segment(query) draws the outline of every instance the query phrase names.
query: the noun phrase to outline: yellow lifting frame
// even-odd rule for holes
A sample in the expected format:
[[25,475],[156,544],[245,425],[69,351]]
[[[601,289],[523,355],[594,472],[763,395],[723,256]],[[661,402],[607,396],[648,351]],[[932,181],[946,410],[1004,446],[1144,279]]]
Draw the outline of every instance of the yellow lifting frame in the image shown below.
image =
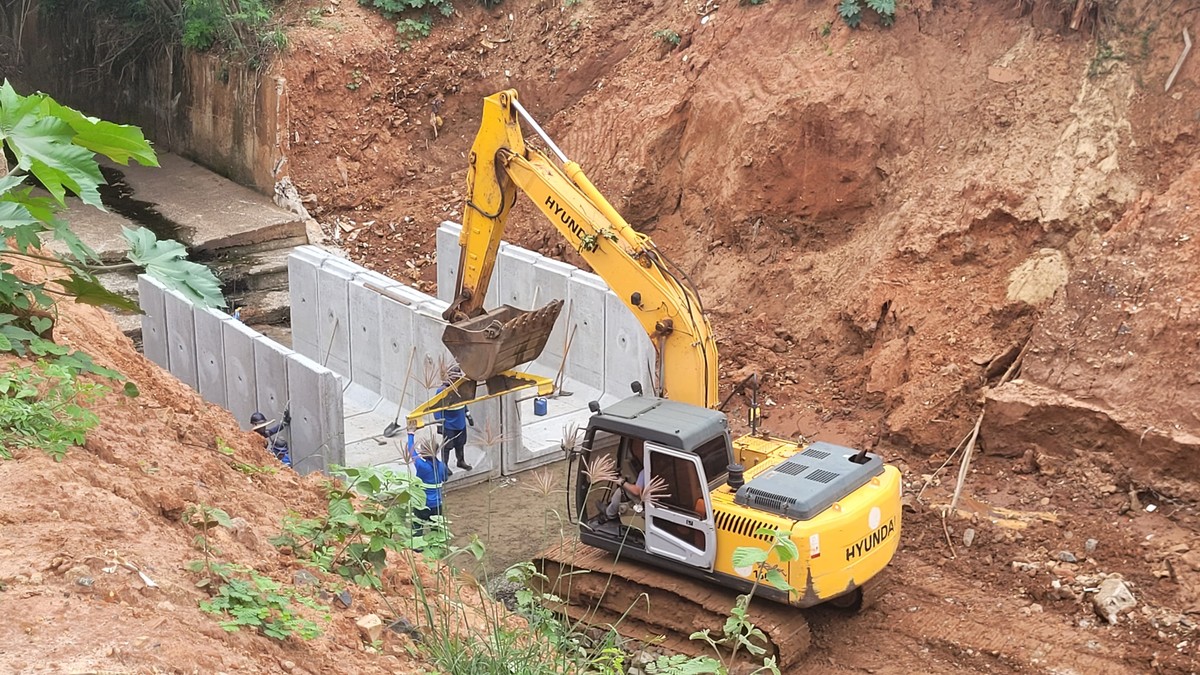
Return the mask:
[[487,381],[488,393],[481,396],[475,395],[479,383],[464,377],[458,379],[448,387],[414,409],[406,416],[408,433],[413,433],[431,423],[423,418],[433,414],[495,398],[503,395],[534,388],[537,396],[548,396],[554,393],[554,381],[540,376],[513,370],[503,372]]

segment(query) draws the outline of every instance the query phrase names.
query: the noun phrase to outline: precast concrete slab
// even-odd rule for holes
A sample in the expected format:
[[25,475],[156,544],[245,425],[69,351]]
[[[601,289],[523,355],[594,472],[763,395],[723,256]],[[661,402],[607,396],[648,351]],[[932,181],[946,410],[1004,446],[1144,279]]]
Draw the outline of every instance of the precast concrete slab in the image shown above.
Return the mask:
[[331,464],[345,465],[345,440],[343,407],[339,380],[332,371],[302,355],[294,353],[288,357],[287,368],[289,385],[292,391],[291,414],[291,452],[294,469],[303,475],[317,470],[326,473]]
[[[442,335],[447,324],[441,316],[448,304],[433,298],[417,305],[412,313],[413,325],[413,343],[417,348],[417,353],[413,377],[427,385],[434,379],[439,379],[444,375],[443,368],[453,364],[454,360],[442,342]],[[432,386],[436,387],[438,383],[434,382]]]
[[222,312],[213,309],[194,306],[195,337],[199,392],[206,401],[222,407],[227,407],[226,363],[223,346],[224,322],[232,319]]
[[459,239],[462,225],[448,221],[443,221],[436,231],[436,264],[437,298],[449,304],[453,299],[460,261],[460,250]]
[[535,279],[535,265],[543,256],[535,252],[509,245],[498,259],[495,270],[500,296],[498,305],[511,305],[523,310],[531,310],[546,303],[545,299],[539,298],[538,288]]
[[193,250],[203,251],[250,245],[271,240],[305,235],[304,223],[300,217],[273,204],[270,198],[231,181],[196,164],[171,153],[158,153],[159,168],[138,165],[120,166],[105,161],[106,168],[121,173],[135,200],[148,204],[162,219],[175,224],[179,234],[179,240]]
[[602,389],[604,385],[605,361],[605,324],[606,294],[610,291],[600,276],[576,270],[572,275],[569,286],[570,321],[567,330],[574,332],[567,361],[566,372],[567,377],[590,387]]
[[570,278],[576,268],[566,263],[542,256],[538,258],[534,264],[534,282],[536,289],[538,307],[543,306],[552,300],[562,300],[565,304],[548,338],[545,348],[537,361],[557,369],[563,365],[563,355],[568,337],[568,328],[573,310],[569,300],[569,286]]
[[222,322],[223,353],[226,366],[226,409],[232,413],[243,429],[249,429],[249,417],[258,407],[256,368],[254,344],[259,334],[240,322],[231,320]]
[[412,407],[417,404],[417,390],[423,374],[424,354],[418,354],[413,338],[413,308],[425,300],[415,297],[406,300],[405,295],[418,293],[406,287],[389,288],[389,293],[381,299],[379,316],[382,347],[381,362],[381,387],[383,396],[386,400]]
[[377,287],[377,282],[368,276],[364,281],[360,273],[348,286],[350,309],[348,317],[350,324],[350,376],[353,382],[374,392],[381,392],[382,361],[383,345],[380,316],[382,305],[382,296],[378,291],[368,288],[366,283]]
[[607,394],[623,397],[632,394],[631,382],[641,382],[643,392],[651,392],[651,376],[656,364],[655,348],[648,335],[630,309],[613,291],[606,293],[605,321],[604,326],[605,360],[604,389]]
[[330,255],[315,246],[304,246],[294,249],[288,258],[288,277],[293,350],[311,358],[319,358],[319,334],[318,327],[320,314],[318,292],[318,277],[321,264]]
[[193,389],[197,389],[198,385],[195,340],[195,328],[193,306],[181,293],[167,289],[164,294],[169,352],[168,353],[168,368],[173,375]]
[[138,285],[139,303],[143,312],[141,319],[143,352],[146,357],[164,369],[168,369],[168,346],[165,301],[165,288],[153,278],[143,274],[138,276]]
[[253,345],[256,379],[256,410],[262,413],[269,420],[281,421],[285,408],[290,404],[290,395],[288,365],[288,358],[292,351],[264,336],[259,335],[255,338]]
[[336,373],[347,378],[351,376],[350,361],[351,357],[350,332],[349,282],[358,268],[353,263],[329,256],[322,262],[318,279],[318,345],[320,357],[317,361]]

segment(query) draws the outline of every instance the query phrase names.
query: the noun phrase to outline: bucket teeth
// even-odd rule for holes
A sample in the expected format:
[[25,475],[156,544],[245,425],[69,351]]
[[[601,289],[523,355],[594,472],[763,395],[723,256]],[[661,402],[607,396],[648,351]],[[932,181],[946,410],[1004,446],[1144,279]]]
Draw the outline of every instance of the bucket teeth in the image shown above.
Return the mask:
[[506,305],[476,317],[447,326],[443,334],[443,342],[457,362],[466,377],[476,381],[484,381],[500,373],[536,359],[544,349],[563,304],[561,300],[554,300],[541,308],[529,311]]

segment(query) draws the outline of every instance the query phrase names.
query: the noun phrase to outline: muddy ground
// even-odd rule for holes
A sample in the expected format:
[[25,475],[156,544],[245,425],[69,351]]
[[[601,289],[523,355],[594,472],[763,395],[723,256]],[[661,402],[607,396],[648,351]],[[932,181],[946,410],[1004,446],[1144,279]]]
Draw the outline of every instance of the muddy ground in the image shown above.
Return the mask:
[[[331,237],[359,261],[433,290],[434,227],[462,210],[466,151],[477,128],[481,97],[509,86],[635,227],[648,233],[697,283],[718,333],[724,387],[753,371],[764,375],[768,429],[870,447],[904,470],[907,504],[902,543],[877,606],[856,618],[813,612],[814,648],[795,672],[1187,673],[1200,671],[1200,519],[1196,509],[1200,471],[1200,276],[1195,234],[1200,228],[1200,60],[1193,54],[1167,93],[1162,87],[1179,54],[1183,26],[1200,35],[1195,7],[1167,0],[1085,3],[1079,30],[1071,30],[1069,2],[918,2],[901,7],[894,28],[847,29],[829,4],[509,0],[490,11],[469,2],[408,50],[397,45],[392,26],[355,2],[294,3],[290,47],[277,67],[289,90],[288,171]],[[414,672],[424,667],[390,634],[380,655],[366,650],[352,622],[364,612],[389,610],[377,596],[358,594],[351,609],[334,611],[327,637],[304,643],[224,633],[195,607],[201,595],[181,565],[196,555],[181,510],[192,501],[214,504],[247,521],[240,538],[222,542],[231,555],[287,583],[298,564],[266,543],[289,508],[311,515],[321,508],[319,480],[284,473],[246,478],[215,450],[216,436],[230,440],[242,461],[269,461],[235,423],[137,355],[109,321],[81,307],[69,313],[63,337],[130,375],[146,394],[135,402],[113,397],[101,408],[102,428],[59,465],[34,452],[0,465],[0,609],[14,618],[0,633],[0,668],[17,672]],[[525,475],[448,495],[456,532],[488,537],[493,571],[532,553],[554,531],[544,504],[561,509],[561,494]],[[526,203],[507,238],[546,254],[580,262]],[[1110,626],[1090,606],[1091,591],[1112,574],[1124,579],[1138,604]],[[983,415],[958,512],[942,515],[954,492],[962,448]],[[111,562],[117,554],[147,570],[163,588],[152,590]],[[399,566],[389,597],[411,597],[410,568]],[[677,47],[653,35],[664,29],[680,34]]]

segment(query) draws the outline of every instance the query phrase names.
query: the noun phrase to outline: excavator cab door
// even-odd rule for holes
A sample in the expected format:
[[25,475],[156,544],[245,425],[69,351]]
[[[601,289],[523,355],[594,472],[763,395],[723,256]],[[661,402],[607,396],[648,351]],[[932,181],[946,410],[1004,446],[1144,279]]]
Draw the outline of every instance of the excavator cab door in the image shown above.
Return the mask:
[[655,494],[652,489],[650,499],[644,501],[646,551],[662,557],[712,572],[715,559],[716,540],[713,512],[702,464],[698,456],[651,442],[646,442],[647,474],[652,484],[657,476],[665,485],[665,494]]

